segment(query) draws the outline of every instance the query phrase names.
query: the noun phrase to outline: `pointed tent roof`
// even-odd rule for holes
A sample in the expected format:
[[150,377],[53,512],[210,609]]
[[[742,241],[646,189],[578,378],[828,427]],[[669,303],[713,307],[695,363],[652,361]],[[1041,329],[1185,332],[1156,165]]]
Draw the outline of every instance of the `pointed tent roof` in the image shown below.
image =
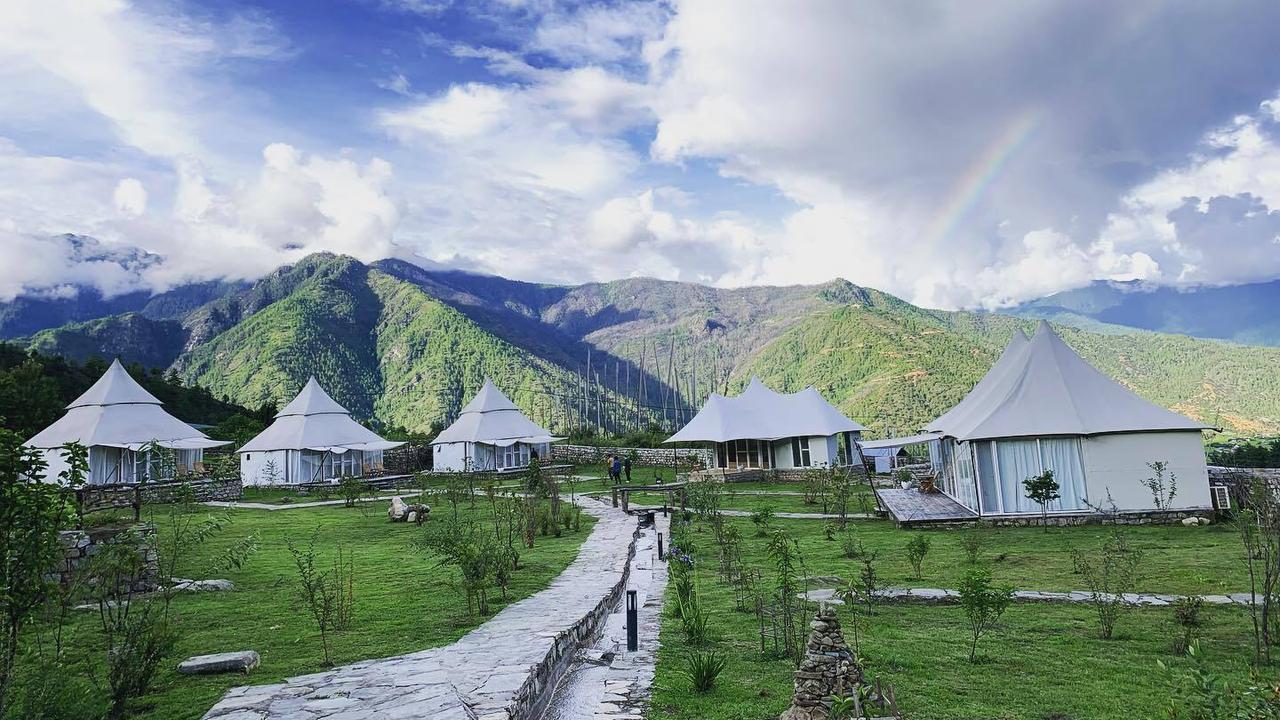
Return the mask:
[[311,450],[341,453],[351,450],[369,451],[391,449],[405,443],[385,440],[352,419],[349,412],[330,397],[314,378],[310,377],[298,395],[279,412],[270,426],[239,449],[240,453],[285,450]]
[[74,441],[89,447],[102,446],[138,449],[152,442],[176,449],[193,449],[220,446],[228,443],[214,440],[164,411],[161,402],[136,382],[116,358],[100,379],[69,405],[63,417],[26,442],[27,446],[45,449],[57,448]]
[[1031,341],[1020,328],[1015,331],[1004,350],[988,372],[958,404],[925,427],[926,432],[937,432],[956,423],[966,416],[981,414],[982,410],[978,407],[988,398],[988,391],[996,384],[997,380],[1005,375],[1016,362],[1020,352]]
[[460,442],[469,442],[508,447],[516,442],[539,443],[551,442],[562,438],[552,437],[548,431],[529,420],[508,397],[499,390],[490,379],[486,378],[481,389],[464,407],[456,420],[433,440],[433,444]]
[[1152,431],[1188,431],[1205,429],[1209,426],[1146,401],[1085,361],[1042,321],[1034,337],[1018,348],[1016,337],[988,374],[955,409],[930,424],[929,429],[961,440],[1062,435],[1089,435]]
[[797,393],[783,394],[768,388],[757,376],[752,378],[743,392],[732,398],[712,393],[703,407],[687,425],[665,442],[721,442],[740,439],[776,439],[789,437],[830,436],[843,432],[865,430],[863,426],[850,419],[825,400],[817,390],[810,386]]

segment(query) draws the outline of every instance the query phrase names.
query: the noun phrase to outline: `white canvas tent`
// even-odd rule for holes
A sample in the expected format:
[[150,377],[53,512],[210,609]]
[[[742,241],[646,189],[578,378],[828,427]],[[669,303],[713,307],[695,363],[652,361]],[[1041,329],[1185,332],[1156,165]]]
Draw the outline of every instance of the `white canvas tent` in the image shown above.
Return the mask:
[[551,442],[562,439],[555,437],[525,416],[487,377],[481,389],[462,410],[455,422],[439,434],[432,442],[434,470],[456,472],[469,469],[480,471],[496,470],[501,471],[527,467],[534,457],[548,458]]
[[1163,461],[1179,481],[1172,509],[1211,508],[1201,432],[1207,425],[1146,401],[1086,362],[1042,321],[1033,339],[1017,332],[991,370],[958,405],[925,428],[939,438],[930,447],[931,459],[944,491],[965,506],[983,516],[1039,512],[1039,506],[1025,497],[1022,480],[1052,468],[1063,498],[1050,504],[1050,511],[1061,513],[1084,512],[1113,503],[1121,510],[1155,510],[1153,497],[1140,482],[1153,474],[1147,463]]
[[[203,457],[203,449],[228,444],[214,440],[166,412],[160,401],[139,385],[116,359],[100,379],[78,398],[67,406],[67,414],[26,442],[27,446],[43,450],[48,467],[46,478],[52,480],[67,467],[61,448],[70,442],[78,442],[89,449],[89,476],[85,481],[91,484],[131,483],[159,479],[156,474],[169,471],[190,472]],[[172,463],[164,462],[152,451],[156,446],[173,450]]]
[[403,442],[387,441],[351,418],[350,413],[327,394],[312,376],[296,397],[279,412],[270,426],[239,449],[242,479],[245,485],[293,484],[324,481],[347,476],[359,477],[382,469],[383,451],[400,446]]
[[733,398],[712,393],[703,407],[685,427],[664,442],[702,442],[713,444],[716,468],[789,468],[847,464],[846,456],[865,428],[841,413],[812,387],[790,394],[777,393],[754,376],[744,391]]

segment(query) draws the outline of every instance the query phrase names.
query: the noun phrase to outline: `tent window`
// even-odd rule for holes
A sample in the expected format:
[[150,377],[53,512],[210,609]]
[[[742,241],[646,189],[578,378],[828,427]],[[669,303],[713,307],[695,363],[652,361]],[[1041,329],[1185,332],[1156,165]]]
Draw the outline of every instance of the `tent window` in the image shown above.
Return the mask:
[[807,467],[811,466],[811,457],[808,437],[797,437],[792,439],[792,447],[793,465],[797,467]]

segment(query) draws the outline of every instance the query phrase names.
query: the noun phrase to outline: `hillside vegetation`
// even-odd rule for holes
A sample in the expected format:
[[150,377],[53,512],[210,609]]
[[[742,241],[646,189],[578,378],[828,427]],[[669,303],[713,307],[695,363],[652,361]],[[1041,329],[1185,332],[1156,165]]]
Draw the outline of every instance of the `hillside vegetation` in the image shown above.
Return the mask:
[[[560,431],[573,431],[580,420],[583,369],[591,352],[592,383],[608,386],[601,394],[618,398],[644,382],[650,403],[696,405],[711,391],[733,391],[755,374],[779,390],[794,391],[812,383],[844,411],[879,434],[911,432],[956,403],[984,373],[1017,326],[1032,331],[1035,320],[996,314],[923,310],[890,295],[837,280],[822,285],[721,289],[642,278],[570,287],[540,285],[454,271],[429,271],[397,260],[365,265],[351,258],[320,253],[283,268],[249,286],[227,285],[224,294],[172,318],[151,318],[139,313],[112,315],[37,333],[28,343],[44,352],[79,358],[120,354],[127,359],[165,360],[182,380],[251,407],[287,401],[312,373],[354,414],[421,433],[452,418],[488,375],[537,421]],[[1103,333],[1062,328],[1064,339],[1098,367],[1148,399],[1243,435],[1280,433],[1280,348],[1255,347],[1107,327]],[[198,292],[171,291],[170,298],[204,297]],[[185,307],[176,299],[162,306]]]

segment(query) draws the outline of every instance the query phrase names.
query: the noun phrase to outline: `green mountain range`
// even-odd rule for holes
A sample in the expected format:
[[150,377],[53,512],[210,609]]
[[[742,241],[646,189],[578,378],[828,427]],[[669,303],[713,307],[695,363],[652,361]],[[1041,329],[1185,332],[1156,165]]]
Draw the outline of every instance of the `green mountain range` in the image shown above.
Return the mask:
[[[543,285],[455,271],[435,271],[392,259],[367,265],[347,257],[319,254],[278,270],[252,284],[220,286],[220,294],[194,307],[183,306],[184,287],[147,302],[179,309],[167,314],[132,312],[85,319],[36,332],[19,341],[30,347],[78,359],[114,355],[171,369],[184,379],[244,406],[286,401],[312,373],[354,414],[421,432],[452,418],[488,375],[537,421],[564,432],[587,420],[618,430],[649,424],[679,425],[709,391],[732,392],[754,374],[781,391],[814,385],[841,409],[879,434],[911,432],[958,401],[983,374],[1016,327],[1032,330],[1035,320],[1008,315],[923,310],[887,294],[838,280],[814,286],[723,289],[648,279],[630,279],[570,287]],[[1245,435],[1280,433],[1280,348],[1247,346],[1137,330],[1095,332],[1063,327],[1064,339],[1104,371],[1155,402]]]

